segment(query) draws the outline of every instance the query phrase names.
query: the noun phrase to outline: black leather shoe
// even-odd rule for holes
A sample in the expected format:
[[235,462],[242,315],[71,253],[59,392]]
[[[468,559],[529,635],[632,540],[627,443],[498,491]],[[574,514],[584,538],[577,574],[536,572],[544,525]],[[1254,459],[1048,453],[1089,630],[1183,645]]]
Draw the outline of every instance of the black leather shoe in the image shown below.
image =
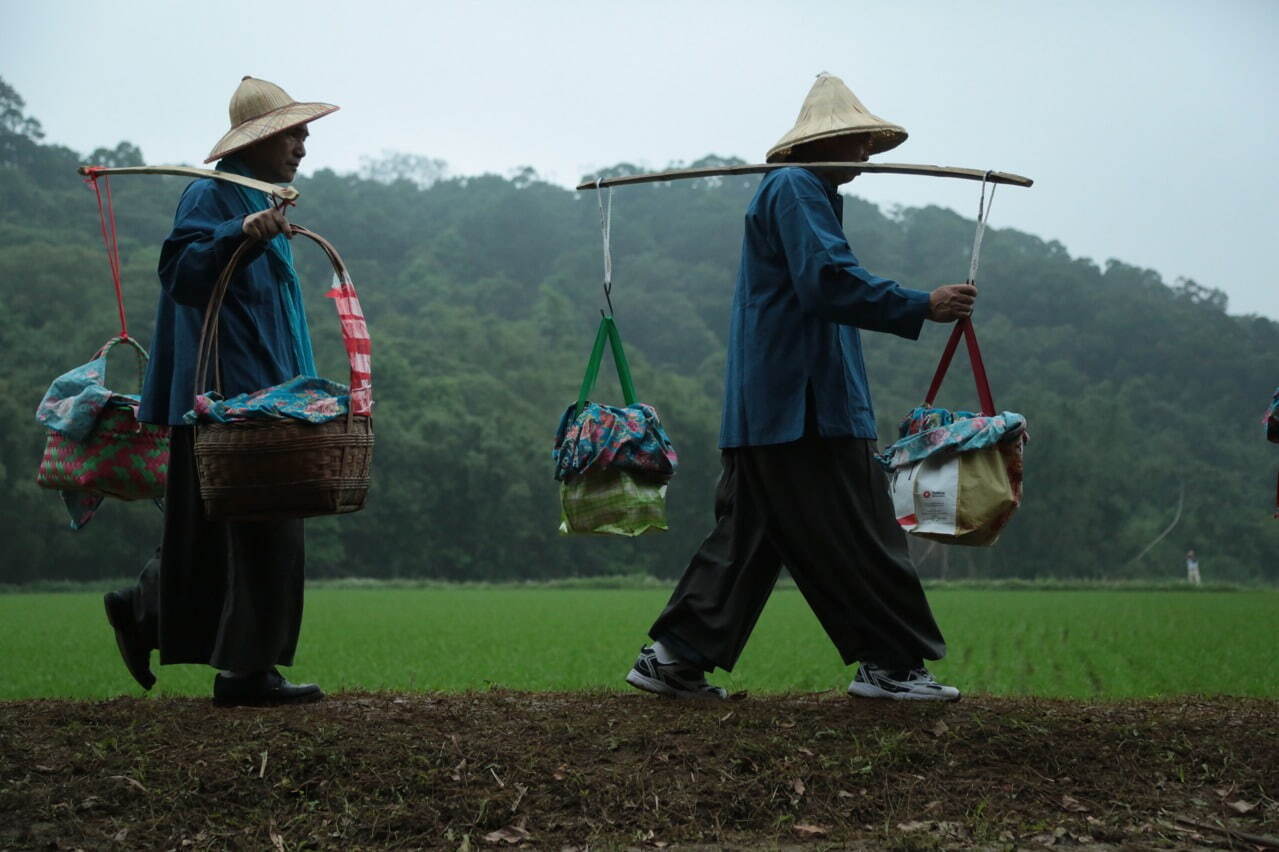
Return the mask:
[[151,689],[156,679],[149,666],[151,648],[142,636],[134,617],[132,604],[127,594],[117,591],[104,594],[104,603],[107,619],[114,632],[118,649],[124,663],[132,677],[146,690]]
[[220,674],[214,677],[213,700],[215,704],[226,706],[262,706],[305,703],[321,700],[325,695],[317,684],[294,684],[288,681],[274,669],[241,677],[231,677]]

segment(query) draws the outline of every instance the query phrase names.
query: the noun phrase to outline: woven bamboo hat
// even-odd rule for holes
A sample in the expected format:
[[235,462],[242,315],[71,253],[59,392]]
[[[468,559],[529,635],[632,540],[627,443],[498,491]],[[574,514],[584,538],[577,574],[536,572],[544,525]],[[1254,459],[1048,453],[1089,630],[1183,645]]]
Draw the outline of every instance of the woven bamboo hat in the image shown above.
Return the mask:
[[871,113],[839,78],[822,71],[806,97],[794,127],[779,140],[767,153],[766,162],[773,162],[790,151],[794,146],[826,138],[866,134],[872,137],[872,153],[881,153],[897,146],[907,138],[906,130]]
[[231,128],[216,144],[204,162],[209,163],[222,158],[277,133],[314,120],[340,109],[334,105],[316,102],[296,102],[278,85],[245,75],[230,100],[229,109]]

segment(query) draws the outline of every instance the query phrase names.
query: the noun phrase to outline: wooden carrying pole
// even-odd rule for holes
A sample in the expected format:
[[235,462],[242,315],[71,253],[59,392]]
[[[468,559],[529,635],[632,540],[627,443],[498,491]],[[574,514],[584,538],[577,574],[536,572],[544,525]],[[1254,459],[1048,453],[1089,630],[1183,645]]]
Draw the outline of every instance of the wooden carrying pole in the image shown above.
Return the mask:
[[659,182],[717,176],[757,174],[788,167],[800,167],[820,170],[837,169],[842,170],[855,169],[863,173],[889,173],[958,178],[979,181],[985,179],[991,183],[1030,187],[1034,182],[1029,178],[1011,173],[929,165],[878,163],[821,162],[817,163],[779,163],[683,169],[644,174],[620,176],[585,182],[575,188],[581,190],[653,182]]
[[291,186],[282,186],[227,172],[183,166],[146,166],[109,168],[89,166],[82,166],[77,170],[81,174],[90,177],[101,175],[136,174],[151,174],[183,176],[197,178],[210,178],[237,184],[258,190],[268,195],[274,196],[284,201],[293,202],[299,197],[299,192]]

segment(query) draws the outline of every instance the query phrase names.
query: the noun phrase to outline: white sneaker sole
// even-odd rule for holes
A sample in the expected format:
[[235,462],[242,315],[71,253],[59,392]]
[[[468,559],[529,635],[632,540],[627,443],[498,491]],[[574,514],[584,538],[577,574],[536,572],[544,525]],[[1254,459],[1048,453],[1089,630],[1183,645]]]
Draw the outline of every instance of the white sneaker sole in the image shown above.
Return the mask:
[[943,692],[929,693],[907,692],[890,692],[882,689],[872,684],[856,681],[849,686],[847,693],[855,697],[900,700],[955,702],[960,700],[961,694],[956,690],[953,695]]
[[686,700],[723,700],[723,696],[708,692],[693,692],[685,690],[678,690],[660,681],[648,677],[633,668],[626,677],[627,683],[641,690],[667,697]]

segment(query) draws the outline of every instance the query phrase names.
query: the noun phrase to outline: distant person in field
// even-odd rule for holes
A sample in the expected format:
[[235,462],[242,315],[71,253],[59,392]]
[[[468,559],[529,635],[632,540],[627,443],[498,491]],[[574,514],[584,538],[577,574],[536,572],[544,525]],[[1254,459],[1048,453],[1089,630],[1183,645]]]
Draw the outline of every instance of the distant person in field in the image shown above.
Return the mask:
[[[289,223],[262,192],[219,180],[201,179],[187,186],[178,204],[173,230],[162,247],[158,273],[162,285],[139,419],[172,427],[162,546],[144,569],[137,586],[105,595],[106,613],[128,671],[147,690],[156,682],[150,667],[150,651],[158,649],[161,664],[206,664],[220,670],[213,682],[213,701],[224,705],[310,702],[324,697],[318,685],[289,683],[275,667],[292,665],[303,611],[304,534],[302,521],[254,522],[213,522],[205,519],[195,463],[193,427],[184,425],[183,415],[193,407],[194,370],[204,311],[214,285],[235,249],[247,240],[252,244],[233,279],[220,314],[218,367],[224,396],[256,391],[316,370],[290,246]],[[306,152],[309,122],[338,109],[331,104],[294,102],[278,85],[245,76],[230,101],[231,130],[215,145],[206,162],[218,161],[216,169],[282,185],[292,181]]]
[[[716,524],[691,560],[626,679],[635,687],[666,696],[723,699],[727,693],[705,679],[716,667],[732,671],[784,565],[847,664],[861,663],[848,690],[853,696],[944,701],[959,699],[958,689],[937,683],[924,664],[945,655],[945,643],[931,612],[894,513],[885,472],[874,459],[876,431],[858,329],[881,331],[916,340],[926,319],[945,324],[972,314],[976,287],[950,284],[928,292],[904,288],[863,268],[844,237],[839,186],[858,176],[857,169],[821,170],[794,167],[768,172],[747,209],[741,263],[731,313],[725,400],[720,437],[722,471],[715,497]],[[839,78],[822,74],[809,92],[796,125],[767,155],[770,162],[859,162],[901,144],[907,132],[869,113]]]
[[1186,554],[1186,562],[1187,582],[1194,585],[1201,585],[1201,580],[1199,562],[1196,553],[1194,549],[1190,549]]

